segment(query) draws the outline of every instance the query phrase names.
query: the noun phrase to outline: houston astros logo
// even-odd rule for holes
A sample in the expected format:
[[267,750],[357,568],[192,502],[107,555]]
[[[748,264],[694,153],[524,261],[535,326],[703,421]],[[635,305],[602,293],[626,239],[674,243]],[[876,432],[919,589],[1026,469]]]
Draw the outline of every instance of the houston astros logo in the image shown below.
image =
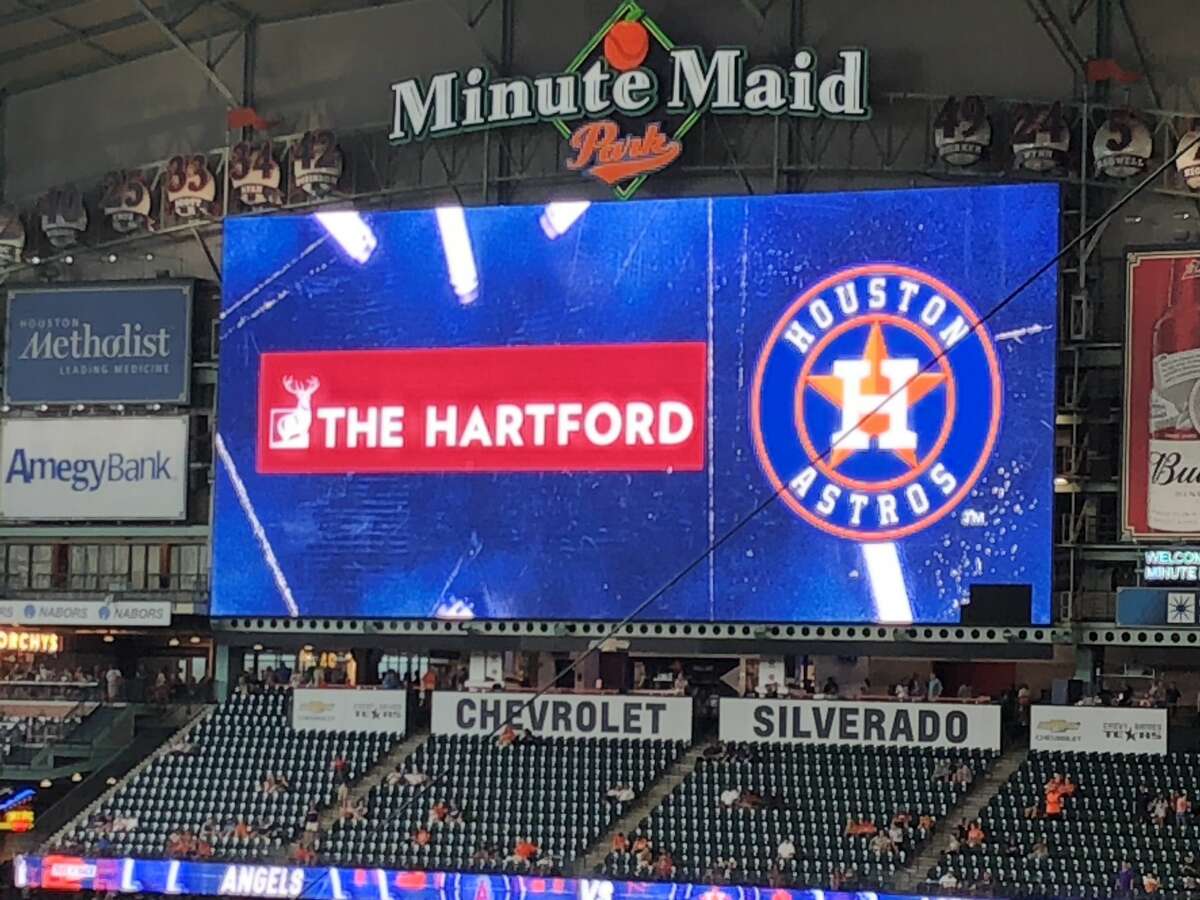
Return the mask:
[[808,289],[786,309],[763,344],[751,389],[751,425],[757,456],[766,475],[791,510],[817,528],[840,537],[862,541],[890,541],[925,529],[951,512],[966,497],[986,465],[994,445],[1001,419],[1002,387],[999,365],[991,338],[970,305],[949,286],[916,269],[892,264],[870,264],[838,272]]

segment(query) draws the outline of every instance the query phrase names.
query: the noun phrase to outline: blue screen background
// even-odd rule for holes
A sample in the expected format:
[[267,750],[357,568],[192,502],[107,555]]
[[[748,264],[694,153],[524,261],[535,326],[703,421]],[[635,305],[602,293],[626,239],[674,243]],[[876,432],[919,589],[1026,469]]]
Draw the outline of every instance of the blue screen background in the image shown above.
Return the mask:
[[[312,217],[247,217],[226,223],[217,429],[239,481],[218,461],[215,504],[212,613],[216,616],[288,614],[278,576],[266,562],[265,540],[302,616],[425,618],[450,605],[487,618],[620,619],[771,495],[749,437],[749,386],[763,341],[789,303],[808,286],[841,268],[872,262],[895,262],[922,270],[952,286],[982,316],[1058,250],[1058,193],[1054,185],[1015,186],[593,204],[566,234],[552,242],[539,227],[542,206],[472,209],[466,215],[481,283],[479,299],[464,307],[452,292],[433,211],[364,214],[379,244],[365,265],[350,259]],[[259,353],[276,351],[654,341],[711,341],[713,434],[705,472],[672,474],[260,475],[254,470]],[[1051,271],[988,321],[1004,376],[1004,422],[989,465],[960,509],[983,515],[964,524],[960,510],[897,545],[914,622],[955,622],[972,583],[1032,585],[1034,622],[1049,621],[1057,276]],[[643,612],[645,620],[874,621],[878,618],[859,544],[823,534],[777,502],[761,513]]]

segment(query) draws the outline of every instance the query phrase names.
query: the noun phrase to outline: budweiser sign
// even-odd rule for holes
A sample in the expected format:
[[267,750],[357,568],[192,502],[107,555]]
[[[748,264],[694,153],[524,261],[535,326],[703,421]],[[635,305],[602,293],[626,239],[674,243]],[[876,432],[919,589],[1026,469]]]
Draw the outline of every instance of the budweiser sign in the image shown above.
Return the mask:
[[1200,536],[1200,254],[1196,251],[1131,252],[1129,264],[1129,332],[1127,340],[1125,522],[1127,532],[1142,537]]
[[279,474],[371,472],[382,473],[540,471],[700,471],[703,465],[707,359],[704,342],[396,350],[263,354],[260,367],[258,471]]

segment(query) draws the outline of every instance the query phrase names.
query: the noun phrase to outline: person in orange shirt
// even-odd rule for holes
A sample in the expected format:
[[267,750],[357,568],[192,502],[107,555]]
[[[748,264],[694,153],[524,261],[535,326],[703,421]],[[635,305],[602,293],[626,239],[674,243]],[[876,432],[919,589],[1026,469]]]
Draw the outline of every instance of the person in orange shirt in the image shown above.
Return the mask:
[[870,837],[876,834],[878,829],[875,824],[860,813],[857,819],[853,816],[848,817],[845,833],[848,836],[859,836]]
[[413,843],[419,847],[424,847],[429,845],[431,840],[431,835],[428,829],[424,827],[420,827],[413,835]]
[[1074,796],[1078,787],[1068,775],[1063,782],[1061,790],[1065,797],[1069,797]]
[[1048,790],[1045,795],[1045,817],[1057,817],[1061,815],[1063,810],[1063,795],[1061,790],[1056,789],[1054,790]]
[[522,862],[529,863],[537,856],[538,848],[530,838],[526,837],[517,841],[515,846],[513,855],[516,860]]
[[612,853],[622,854],[627,853],[630,847],[629,840],[623,832],[618,832],[613,838],[611,847]]

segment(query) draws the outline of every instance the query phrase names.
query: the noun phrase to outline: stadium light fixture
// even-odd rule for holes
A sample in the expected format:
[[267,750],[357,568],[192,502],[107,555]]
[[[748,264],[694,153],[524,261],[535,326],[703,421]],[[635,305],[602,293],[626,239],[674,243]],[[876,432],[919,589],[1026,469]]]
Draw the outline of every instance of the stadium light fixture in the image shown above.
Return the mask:
[[111,264],[115,264],[118,259],[118,255],[114,252],[110,252],[106,257],[106,261]]
[[1057,486],[1065,486],[1069,484],[1069,480],[1066,476],[1058,475],[1054,477],[1054,484]]
[[39,786],[44,789],[52,788],[52,782],[49,778],[44,778],[39,782]]
[[554,240],[563,235],[578,221],[591,205],[590,201],[564,201],[547,204],[539,220],[543,230],[549,239]]
[[71,781],[75,783],[79,783],[84,779],[80,772],[76,772],[71,775]]
[[168,643],[170,647],[177,647],[181,644],[177,637],[171,637]]
[[255,643],[252,648],[256,652],[262,652],[265,646],[259,643]]
[[108,643],[112,643],[115,641],[115,637],[111,634],[107,634],[103,636],[103,642]]
[[63,262],[67,265],[71,265],[75,262],[73,255],[68,254],[63,257]]
[[189,638],[189,642],[192,644],[199,644],[201,639],[198,635],[194,635]]
[[30,258],[30,263],[34,266],[39,266],[42,260],[41,260],[40,256],[35,255]]
[[461,207],[438,207],[435,212],[452,288],[462,304],[466,305],[475,301],[479,295],[479,277],[464,212]]
[[378,245],[378,240],[368,224],[356,210],[339,210],[314,213],[315,217],[318,221],[352,259],[361,264],[366,263]]

